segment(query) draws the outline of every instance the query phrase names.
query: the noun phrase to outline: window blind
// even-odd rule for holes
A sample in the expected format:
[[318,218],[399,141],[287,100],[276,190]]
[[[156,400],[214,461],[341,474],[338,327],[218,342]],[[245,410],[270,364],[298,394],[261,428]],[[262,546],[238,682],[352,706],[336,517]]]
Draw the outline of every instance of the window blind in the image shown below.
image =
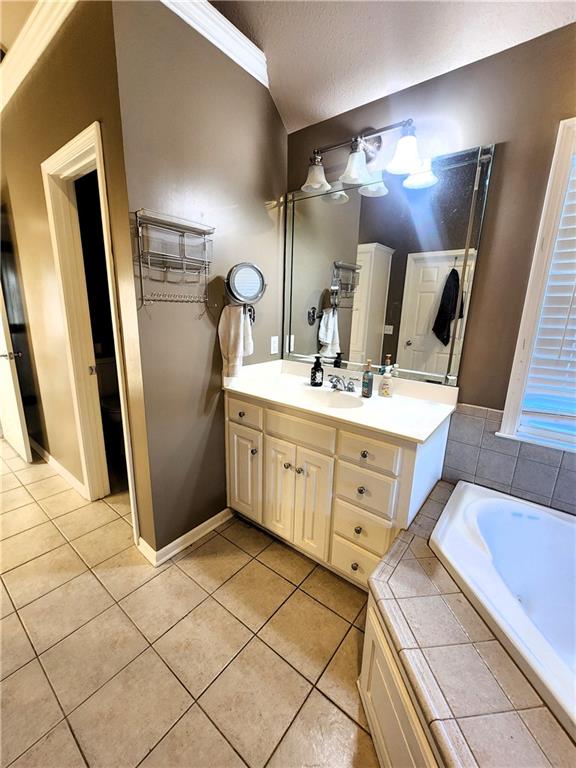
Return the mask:
[[576,446],[576,155],[573,155],[562,211],[556,236],[536,335],[523,397],[517,436],[533,437],[561,447]]

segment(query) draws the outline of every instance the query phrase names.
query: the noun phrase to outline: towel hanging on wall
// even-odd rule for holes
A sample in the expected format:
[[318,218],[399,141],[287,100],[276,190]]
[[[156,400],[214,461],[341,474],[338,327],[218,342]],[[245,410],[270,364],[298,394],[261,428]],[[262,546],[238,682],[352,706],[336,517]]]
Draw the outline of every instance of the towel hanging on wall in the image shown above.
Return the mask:
[[341,351],[339,340],[338,317],[338,312],[336,308],[328,308],[323,310],[322,316],[320,321],[318,335],[318,340],[321,346],[320,350],[320,354],[325,357],[335,357]]
[[[446,346],[450,343],[451,329],[451,324],[455,317],[460,285],[460,279],[458,271],[452,268],[446,280],[435,321],[432,328],[433,332],[443,345]],[[464,296],[460,308],[459,318],[463,319]]]
[[253,354],[254,349],[250,316],[244,305],[226,305],[223,310],[219,320],[218,333],[223,361],[223,376],[228,377],[236,376],[240,373],[243,358]]

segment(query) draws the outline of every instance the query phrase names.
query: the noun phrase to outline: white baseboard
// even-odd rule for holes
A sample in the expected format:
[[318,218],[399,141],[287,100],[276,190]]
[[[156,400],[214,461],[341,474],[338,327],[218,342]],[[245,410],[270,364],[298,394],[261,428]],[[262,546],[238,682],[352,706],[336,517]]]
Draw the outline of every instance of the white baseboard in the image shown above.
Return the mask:
[[156,552],[143,538],[139,538],[137,546],[140,551],[153,565],[158,566],[183,550],[187,547],[235,515],[231,509],[227,508],[164,547]]
[[40,455],[48,465],[53,466],[62,477],[85,499],[90,500],[90,497],[86,486],[80,481],[68,470],[64,467],[50,454],[32,438],[29,437],[30,444],[34,451]]

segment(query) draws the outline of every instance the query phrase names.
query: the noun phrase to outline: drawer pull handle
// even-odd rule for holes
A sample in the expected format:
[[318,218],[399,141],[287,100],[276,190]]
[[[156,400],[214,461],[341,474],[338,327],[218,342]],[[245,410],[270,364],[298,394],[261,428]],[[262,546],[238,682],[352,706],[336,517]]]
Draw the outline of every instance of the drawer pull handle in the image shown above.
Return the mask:
[[361,458],[363,459],[367,459],[369,455],[369,452],[366,450],[362,450],[360,453]]
[[359,486],[357,489],[358,494],[363,495],[367,492],[367,489],[363,486]]
[[238,415],[240,418],[244,418],[246,414],[245,413],[244,411],[240,411],[239,410]]
[[258,449],[256,448],[252,448],[250,452],[253,456],[257,455],[258,451]]
[[288,470],[291,469],[292,466],[291,463],[287,462],[286,461],[283,465],[284,469]]
[[359,564],[356,562],[355,562],[351,564],[351,568],[353,571],[357,571],[359,567]]
[[362,528],[361,526],[356,526],[354,529],[355,534],[359,535],[361,534],[363,529]]
[[301,467],[297,467],[296,469],[296,473],[300,475],[304,473],[304,469]]

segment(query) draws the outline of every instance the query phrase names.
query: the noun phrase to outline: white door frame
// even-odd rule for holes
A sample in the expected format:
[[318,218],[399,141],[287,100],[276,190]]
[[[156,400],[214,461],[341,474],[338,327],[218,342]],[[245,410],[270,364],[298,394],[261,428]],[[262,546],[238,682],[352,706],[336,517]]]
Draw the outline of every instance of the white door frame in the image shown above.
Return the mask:
[[97,378],[90,370],[95,364],[83,257],[74,184],[75,180],[95,170],[97,174],[105,256],[118,378],[128,480],[135,540],[139,537],[135,497],[134,472],[127,401],[125,362],[122,342],[116,276],[108,211],[107,193],[100,125],[96,121],[41,164],[51,238],[59,287],[67,329],[66,338],[66,351],[82,468],[82,483],[85,497],[93,500],[109,494],[109,484],[104,443]]

